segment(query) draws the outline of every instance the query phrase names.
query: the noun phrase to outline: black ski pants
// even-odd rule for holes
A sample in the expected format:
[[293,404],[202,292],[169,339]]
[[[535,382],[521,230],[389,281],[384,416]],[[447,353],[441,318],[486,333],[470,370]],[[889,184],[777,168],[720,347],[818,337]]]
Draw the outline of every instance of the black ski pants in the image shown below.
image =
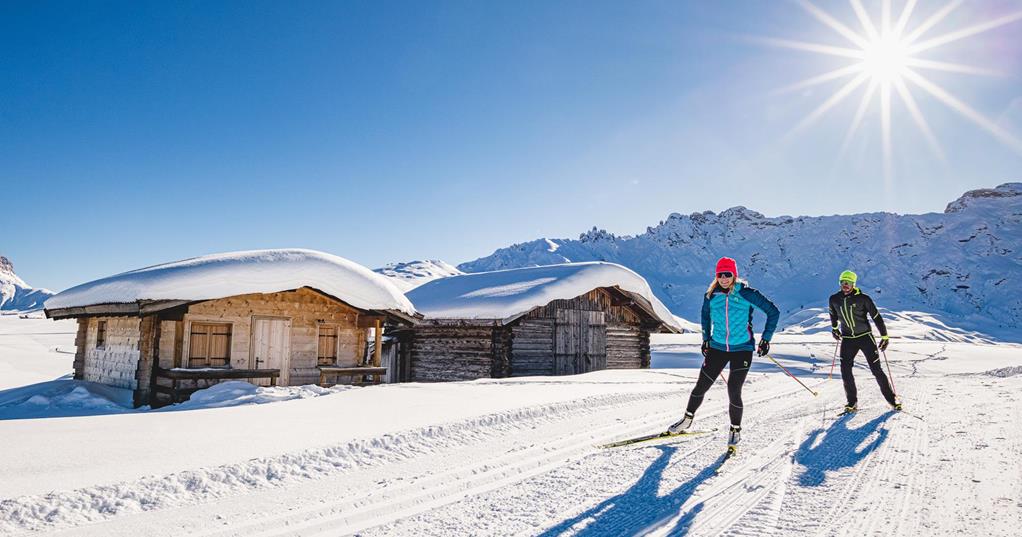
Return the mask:
[[878,349],[874,339],[871,335],[866,335],[856,338],[843,338],[840,345],[841,367],[841,373],[848,404],[857,405],[857,391],[853,373],[854,359],[860,350],[866,358],[869,367],[877,382],[884,397],[890,405],[895,403],[895,396],[889,380],[883,370]]
[[701,368],[699,377],[689,399],[687,411],[694,414],[701,404],[705,394],[715,382],[726,364],[730,364],[730,371],[727,383],[727,387],[730,405],[729,412],[732,425],[740,426],[743,410],[741,392],[751,365],[752,357],[752,351],[744,351],[726,352],[710,348]]

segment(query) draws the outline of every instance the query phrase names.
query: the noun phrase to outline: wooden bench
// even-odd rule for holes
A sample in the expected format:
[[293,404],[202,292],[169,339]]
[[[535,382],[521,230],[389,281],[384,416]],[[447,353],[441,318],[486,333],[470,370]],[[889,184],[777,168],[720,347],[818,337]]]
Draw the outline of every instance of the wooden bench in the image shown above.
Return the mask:
[[[180,387],[180,381],[217,381],[239,379],[255,379],[264,378],[269,379],[270,386],[276,386],[280,373],[280,369],[249,369],[215,368],[190,369],[180,368],[168,369],[157,368],[152,388],[154,395],[152,402],[152,407],[161,406],[162,401],[158,401],[155,396],[157,393],[170,396],[170,404],[187,401],[194,392],[206,387]],[[159,384],[161,378],[171,380],[171,386],[167,387]]]
[[[328,376],[333,375],[336,383],[336,377],[348,376],[352,378],[354,384],[359,385],[378,384],[382,382],[382,378],[387,372],[387,367],[366,367],[368,366],[355,367],[319,366],[320,374],[319,385],[322,387],[327,387],[326,380]],[[357,380],[356,377],[363,377],[363,380]],[[367,382],[364,377],[370,377]]]

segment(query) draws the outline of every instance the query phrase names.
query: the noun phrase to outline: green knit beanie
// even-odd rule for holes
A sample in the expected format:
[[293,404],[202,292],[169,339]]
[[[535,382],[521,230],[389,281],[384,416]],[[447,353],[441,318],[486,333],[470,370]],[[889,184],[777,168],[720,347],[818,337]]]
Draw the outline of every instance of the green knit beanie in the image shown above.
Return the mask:
[[839,278],[839,282],[844,281],[851,281],[853,286],[856,284],[857,278],[857,274],[849,270],[844,270],[846,271],[842,272]]

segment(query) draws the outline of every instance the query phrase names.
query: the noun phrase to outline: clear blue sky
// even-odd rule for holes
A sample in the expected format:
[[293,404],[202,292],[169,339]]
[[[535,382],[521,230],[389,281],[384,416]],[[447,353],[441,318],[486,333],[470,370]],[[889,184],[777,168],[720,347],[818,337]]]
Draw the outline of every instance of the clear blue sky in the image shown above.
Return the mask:
[[[875,100],[844,158],[837,158],[865,85],[803,132],[784,136],[845,81],[836,81],[778,95],[773,90],[845,65],[843,58],[766,45],[757,36],[849,46],[849,42],[794,2],[414,2],[5,2],[0,5],[0,142],[0,249],[30,284],[56,290],[124,270],[217,251],[294,246],[325,250],[374,267],[393,261],[438,257],[454,264],[489,254],[496,248],[541,237],[574,237],[594,225],[618,234],[640,233],[669,214],[747,206],[768,215],[817,215],[889,210],[906,213],[940,211],[963,191],[1022,179],[1022,153],[922,91],[912,91],[946,156],[937,160],[900,100],[892,105],[893,179],[886,181],[881,163],[879,105]],[[998,77],[929,71],[925,75],[1016,139],[1022,136],[1022,20],[930,50],[925,57],[997,69]],[[961,5],[932,29],[935,36],[1022,10],[1022,1],[992,0]],[[817,2],[856,31],[861,29],[848,3]],[[908,26],[917,25],[945,4],[921,0]],[[879,18],[880,3],[867,0],[864,5]]]

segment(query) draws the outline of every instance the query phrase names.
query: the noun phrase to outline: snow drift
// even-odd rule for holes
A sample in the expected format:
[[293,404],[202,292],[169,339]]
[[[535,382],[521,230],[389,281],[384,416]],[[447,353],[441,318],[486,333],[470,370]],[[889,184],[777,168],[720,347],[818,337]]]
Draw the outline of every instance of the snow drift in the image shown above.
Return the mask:
[[110,303],[131,303],[146,300],[207,300],[252,293],[270,293],[309,287],[337,298],[357,308],[368,310],[394,310],[410,314],[416,313],[413,306],[397,287],[385,277],[349,260],[330,254],[306,249],[280,249],[247,251],[214,254],[143,268],[82,284],[57,294],[44,303],[47,310]]
[[564,264],[452,276],[432,281],[409,292],[408,297],[419,311],[430,318],[509,319],[558,299],[570,299],[601,287],[615,287],[637,295],[648,301],[661,321],[679,332],[685,332],[684,328],[652,292],[649,285],[640,275],[620,265],[602,262]]

